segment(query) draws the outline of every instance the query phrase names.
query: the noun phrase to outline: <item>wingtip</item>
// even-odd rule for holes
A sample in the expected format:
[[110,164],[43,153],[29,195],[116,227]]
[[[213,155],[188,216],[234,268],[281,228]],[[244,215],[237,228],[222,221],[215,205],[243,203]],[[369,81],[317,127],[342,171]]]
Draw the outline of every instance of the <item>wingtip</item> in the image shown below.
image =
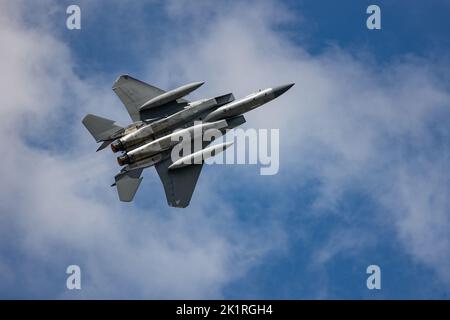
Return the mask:
[[138,80],[134,78],[128,74],[122,74],[118,76],[114,82],[112,86],[113,91],[118,85],[119,85],[122,80],[127,80],[131,79]]

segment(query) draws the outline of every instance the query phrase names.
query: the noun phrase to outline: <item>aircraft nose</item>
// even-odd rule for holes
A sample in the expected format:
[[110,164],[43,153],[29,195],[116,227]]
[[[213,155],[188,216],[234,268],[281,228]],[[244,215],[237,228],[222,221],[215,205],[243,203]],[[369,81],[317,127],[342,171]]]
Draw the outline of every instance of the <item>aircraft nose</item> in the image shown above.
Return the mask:
[[292,84],[288,84],[275,87],[272,89],[274,94],[275,98],[279,97],[281,95],[291,88],[295,83],[290,83]]

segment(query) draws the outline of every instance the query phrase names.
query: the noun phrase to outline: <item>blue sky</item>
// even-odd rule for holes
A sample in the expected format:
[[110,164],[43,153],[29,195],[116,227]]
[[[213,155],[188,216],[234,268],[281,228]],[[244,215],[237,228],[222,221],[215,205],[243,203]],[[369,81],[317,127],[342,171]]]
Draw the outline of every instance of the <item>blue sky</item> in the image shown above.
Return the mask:
[[[448,129],[450,93],[448,85],[450,9],[449,1],[339,1],[221,1],[216,3],[175,1],[81,1],[82,31],[65,30],[65,8],[74,1],[57,1],[39,5],[25,1],[9,19],[18,21],[1,42],[22,37],[45,34],[37,59],[62,87],[42,80],[48,100],[42,110],[26,109],[37,121],[31,123],[32,132],[14,136],[37,168],[57,167],[51,176],[59,178],[22,194],[35,208],[4,201],[0,270],[5,270],[0,292],[2,298],[134,298],[379,299],[450,298],[450,277],[445,271],[450,262],[449,208],[450,200]],[[280,172],[273,176],[259,176],[258,166],[205,166],[189,210],[168,208],[156,174],[149,169],[133,205],[118,203],[108,184],[117,168],[110,153],[96,154],[94,144],[79,123],[86,111],[127,122],[127,113],[109,88],[116,77],[124,72],[166,89],[192,81],[207,81],[193,98],[233,91],[238,97],[260,87],[295,81],[296,85],[285,96],[248,116],[247,128],[279,128],[281,137]],[[65,266],[72,263],[81,265],[85,287],[79,293],[64,290]],[[382,290],[367,290],[365,268],[374,263],[382,269]],[[370,31],[365,26],[367,5],[376,4],[381,7],[382,29]],[[35,174],[29,159],[20,160],[28,175]],[[70,128],[59,136],[61,119]],[[68,199],[51,198],[59,189]],[[45,56],[57,60],[49,70]],[[39,222],[31,233],[29,217]],[[40,138],[43,131],[50,133],[47,139]],[[35,74],[31,67],[22,74]],[[77,221],[72,228],[66,219]],[[5,199],[13,197],[4,190]],[[61,210],[66,212],[55,222]]]
[[[368,16],[365,11],[372,1],[347,1],[343,2],[327,1],[285,1],[280,5],[287,8],[299,17],[277,27],[278,31],[287,33],[291,40],[305,47],[313,54],[320,52],[332,45],[337,45],[357,54],[362,49],[369,51],[378,62],[387,62],[406,54],[412,54],[423,57],[447,56],[450,43],[446,31],[449,27],[448,16],[448,3],[444,1],[432,1],[428,3],[417,1],[381,1],[376,3],[382,7],[382,30],[371,32],[364,27]],[[139,71],[139,60],[144,59],[139,49],[145,54],[160,54],[159,44],[163,39],[184,37],[182,31],[187,21],[179,21],[168,17],[163,4],[156,2],[145,4],[134,3],[130,5],[102,6],[100,2],[87,12],[83,12],[83,27],[89,29],[90,33],[78,32],[68,32],[62,33],[75,52],[77,59],[82,59],[80,74],[110,70],[118,72],[125,70]],[[141,23],[151,22],[151,27],[141,31]],[[125,33],[129,43],[124,46],[122,41]],[[61,6],[60,11],[66,6]]]

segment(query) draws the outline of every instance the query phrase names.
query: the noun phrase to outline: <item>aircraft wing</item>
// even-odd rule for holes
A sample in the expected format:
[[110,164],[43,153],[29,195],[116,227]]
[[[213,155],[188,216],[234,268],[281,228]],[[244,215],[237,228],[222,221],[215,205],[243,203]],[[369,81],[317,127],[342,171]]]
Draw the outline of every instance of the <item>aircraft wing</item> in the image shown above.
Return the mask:
[[194,164],[175,170],[169,170],[168,168],[172,163],[171,158],[170,157],[165,160],[156,164],[155,167],[163,184],[168,204],[171,206],[184,208],[188,206],[203,166],[203,164]]
[[[154,165],[163,184],[168,204],[174,207],[179,207],[183,208],[189,205],[190,201],[203,166],[203,162],[200,164],[193,164],[172,170],[169,170],[169,167],[173,162],[170,156],[169,157]],[[245,117],[241,115],[228,120],[228,128],[234,128],[246,122]],[[202,141],[202,149],[207,148],[211,141]],[[194,150],[194,145],[191,145],[191,150]]]
[[[186,208],[189,204],[202,169],[203,167],[203,162],[200,164],[193,164],[174,170],[169,170],[169,167],[173,162],[170,156],[168,158],[156,164],[155,165],[156,170],[163,184],[168,204],[173,207]],[[202,149],[206,148],[211,142],[209,141],[202,141]],[[192,141],[191,150],[194,150],[194,144]]]
[[114,83],[112,88],[122,102],[125,106],[130,116],[133,121],[145,120],[149,119],[158,118],[174,113],[182,109],[188,101],[180,98],[178,101],[173,101],[157,108],[147,110],[140,112],[139,109],[142,105],[151,99],[166,92],[161,89],[127,75],[120,75]]
[[111,186],[116,186],[120,200],[125,202],[129,202],[133,200],[134,196],[137,191],[140,184],[143,178],[139,176],[141,176],[143,169],[142,168],[127,172],[121,172],[115,176],[115,183]]

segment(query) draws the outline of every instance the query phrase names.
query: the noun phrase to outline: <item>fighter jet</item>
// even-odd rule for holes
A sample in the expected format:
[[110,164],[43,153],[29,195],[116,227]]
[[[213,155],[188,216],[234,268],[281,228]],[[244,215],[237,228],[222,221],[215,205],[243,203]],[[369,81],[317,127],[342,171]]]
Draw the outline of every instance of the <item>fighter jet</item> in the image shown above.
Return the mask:
[[205,159],[215,155],[229,147],[231,143],[224,143],[208,147],[210,141],[201,141],[202,149],[183,156],[178,159],[172,159],[171,152],[178,143],[193,143],[193,141],[181,141],[173,138],[183,132],[191,136],[195,132],[204,132],[209,129],[215,129],[224,134],[229,130],[246,122],[243,114],[276,98],[291,88],[295,83],[260,90],[236,101],[232,93],[191,102],[183,98],[201,86],[204,82],[191,83],[169,91],[165,91],[127,75],[120,75],[114,83],[112,88],[126,108],[133,122],[129,125],[124,127],[111,120],[91,114],[86,115],[81,121],[100,146],[97,151],[104,149],[109,145],[114,153],[122,152],[117,160],[122,169],[115,177],[115,182],[111,185],[117,188],[119,199],[126,202],[132,201],[143,178],[141,176],[143,169],[154,166],[163,184],[168,204],[174,207],[185,208],[189,204]]

